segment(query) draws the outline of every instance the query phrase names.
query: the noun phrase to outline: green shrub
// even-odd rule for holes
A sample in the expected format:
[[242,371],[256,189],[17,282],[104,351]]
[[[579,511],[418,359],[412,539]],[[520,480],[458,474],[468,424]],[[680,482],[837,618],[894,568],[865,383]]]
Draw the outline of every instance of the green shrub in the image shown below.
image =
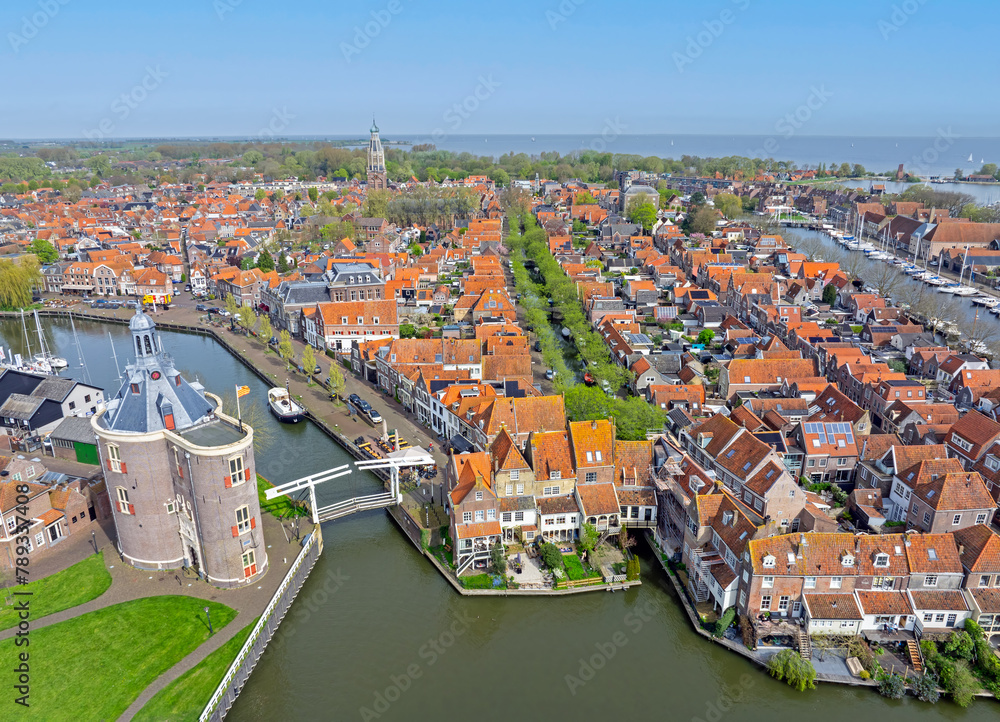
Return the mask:
[[568,578],[572,581],[576,581],[585,579],[589,576],[584,569],[581,561],[576,554],[562,556]]
[[882,696],[892,699],[903,699],[906,694],[906,686],[904,678],[896,673],[885,677],[880,681],[878,686],[879,692]]
[[725,610],[718,620],[717,620],[713,634],[717,638],[721,638],[725,632],[734,622],[736,615],[736,606],[731,606]]
[[626,565],[626,579],[630,581],[638,579],[641,573],[640,563],[637,556],[632,556],[628,561]]
[[940,693],[938,687],[939,681],[935,675],[926,672],[912,682],[912,687],[915,695],[922,701],[932,703],[936,703],[940,697]]

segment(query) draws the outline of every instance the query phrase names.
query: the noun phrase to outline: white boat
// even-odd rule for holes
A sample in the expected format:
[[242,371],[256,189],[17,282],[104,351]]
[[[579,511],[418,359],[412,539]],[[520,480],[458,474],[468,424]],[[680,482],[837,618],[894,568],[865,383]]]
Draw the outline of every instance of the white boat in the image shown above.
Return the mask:
[[936,286],[944,286],[948,282],[935,275],[931,274],[922,279],[922,280],[929,285]]
[[947,283],[947,282],[937,288],[939,292],[948,293],[955,293],[961,288],[960,284],[956,283]]
[[992,309],[1000,305],[1000,298],[987,295],[980,295],[972,298],[971,300],[974,305],[980,306]]
[[45,362],[53,369],[62,369],[67,367],[68,363],[64,358],[56,356],[50,353],[45,352],[41,353],[35,354],[34,358],[35,362]]
[[980,292],[977,289],[967,286],[962,285],[952,292],[954,295],[964,297],[971,297],[976,295]]
[[295,401],[291,397],[287,389],[283,387],[276,387],[268,390],[268,400],[269,408],[279,421],[286,423],[296,423],[305,418],[305,409]]
[[992,314],[1000,316],[1000,304],[998,304],[998,305],[988,309],[988,312]]

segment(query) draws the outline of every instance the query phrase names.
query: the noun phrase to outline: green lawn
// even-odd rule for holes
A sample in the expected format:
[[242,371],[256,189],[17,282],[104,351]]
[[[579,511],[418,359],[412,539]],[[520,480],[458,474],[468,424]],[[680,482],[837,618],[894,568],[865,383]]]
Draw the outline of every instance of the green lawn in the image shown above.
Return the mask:
[[459,579],[465,589],[490,589],[505,588],[502,583],[497,587],[495,587],[493,581],[496,576],[484,573],[483,574],[461,577]]
[[575,554],[565,554],[563,559],[568,579],[571,581],[577,581],[592,578],[600,578],[600,574],[596,572],[585,569],[579,557]]
[[172,682],[150,699],[134,718],[137,722],[145,720],[154,721],[168,720],[175,722],[182,720],[197,720],[231,664],[242,647],[257,621],[246,626],[224,645],[209,655],[197,665]]
[[[29,599],[31,620],[37,620],[45,616],[82,604],[98,597],[108,589],[112,582],[111,577],[105,566],[102,552],[91,556],[61,572],[25,585],[19,585],[4,591],[0,596],[4,600],[0,612],[0,630],[16,626],[19,620],[17,614],[7,602],[11,601],[16,604],[25,599]],[[7,593],[12,591],[32,592],[32,597],[13,596],[8,600]]]
[[170,595],[146,598],[111,606],[32,632],[29,647],[15,648],[15,639],[0,641],[0,657],[13,669],[17,653],[27,650],[30,655],[30,709],[14,703],[14,690],[10,688],[0,703],[0,719],[36,719],[48,722],[117,719],[150,683],[209,638],[203,607],[209,606],[214,628],[221,629],[236,616],[236,611],[225,605],[196,598]]
[[279,519],[292,518],[299,516],[305,516],[309,513],[303,506],[295,506],[287,496],[282,496],[272,500],[267,500],[264,495],[266,490],[273,487],[274,485],[258,474],[257,477],[257,485],[260,507],[262,512],[270,513]]

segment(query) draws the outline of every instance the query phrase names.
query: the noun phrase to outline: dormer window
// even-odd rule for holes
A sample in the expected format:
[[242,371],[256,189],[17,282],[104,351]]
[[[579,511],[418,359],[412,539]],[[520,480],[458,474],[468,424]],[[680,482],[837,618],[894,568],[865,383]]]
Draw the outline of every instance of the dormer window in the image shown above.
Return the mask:
[[598,451],[595,452],[596,460],[598,462],[602,461],[602,452],[598,450]]
[[549,475],[550,479],[561,479],[561,471],[559,470],[552,470]]
[[593,461],[593,453],[589,451],[587,451],[585,455],[586,455],[586,459],[588,463]]
[[773,555],[767,554],[763,559],[763,567],[767,568],[771,568],[775,567],[776,559]]
[[880,553],[875,556],[874,565],[876,567],[888,567],[890,559],[888,554]]
[[854,556],[849,554],[845,554],[842,558],[842,566],[853,566],[855,561]]

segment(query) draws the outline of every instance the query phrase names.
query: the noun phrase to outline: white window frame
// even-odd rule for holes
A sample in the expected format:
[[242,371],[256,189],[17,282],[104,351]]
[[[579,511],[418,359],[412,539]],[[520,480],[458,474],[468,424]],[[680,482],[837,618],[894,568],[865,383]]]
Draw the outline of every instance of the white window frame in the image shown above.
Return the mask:
[[108,464],[112,472],[121,473],[121,459],[119,446],[115,444],[107,444]]
[[251,525],[249,507],[248,505],[244,505],[237,508],[234,513],[235,515],[238,534],[243,534],[251,530]]

